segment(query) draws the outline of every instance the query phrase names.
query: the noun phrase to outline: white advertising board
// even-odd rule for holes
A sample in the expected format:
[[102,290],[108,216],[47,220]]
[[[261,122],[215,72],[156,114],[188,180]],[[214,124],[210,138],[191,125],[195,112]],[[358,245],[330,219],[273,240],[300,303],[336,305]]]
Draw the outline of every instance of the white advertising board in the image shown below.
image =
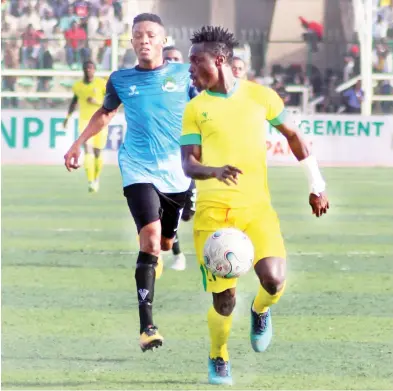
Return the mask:
[[[364,117],[353,115],[315,115],[311,116],[303,116],[299,123],[300,128],[307,143],[322,165],[365,166],[393,166],[393,116],[380,116]],[[41,111],[3,110],[1,114],[1,158],[2,164],[63,164],[63,156],[77,135],[78,123],[76,114],[70,119],[68,129],[63,129],[64,112],[40,110]],[[273,128],[267,125],[267,135],[268,161],[270,165],[279,164],[294,164],[296,160],[289,149],[286,139]],[[109,126],[109,133],[105,153],[105,162],[111,164],[117,164],[117,152],[124,136],[126,129],[126,125],[124,115],[120,113],[114,118]]]

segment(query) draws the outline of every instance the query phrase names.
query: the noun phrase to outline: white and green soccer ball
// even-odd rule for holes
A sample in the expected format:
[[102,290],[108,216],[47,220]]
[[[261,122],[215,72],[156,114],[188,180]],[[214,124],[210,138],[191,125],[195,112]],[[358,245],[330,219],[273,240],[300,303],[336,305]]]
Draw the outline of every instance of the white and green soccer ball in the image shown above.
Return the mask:
[[207,240],[204,247],[204,260],[206,268],[214,275],[225,278],[237,278],[247,273],[253,265],[254,255],[254,248],[252,243],[248,236],[243,232],[234,228],[223,228],[212,234]]

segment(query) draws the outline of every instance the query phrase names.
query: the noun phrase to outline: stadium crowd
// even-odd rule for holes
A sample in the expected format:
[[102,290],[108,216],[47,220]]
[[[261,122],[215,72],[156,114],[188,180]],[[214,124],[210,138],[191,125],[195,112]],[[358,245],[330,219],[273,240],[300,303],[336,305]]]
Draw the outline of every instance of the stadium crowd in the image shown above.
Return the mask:
[[[2,67],[8,69],[80,69],[83,62],[88,59],[94,60],[99,70],[110,70],[112,57],[111,37],[116,34],[119,40],[119,67],[126,68],[135,66],[136,56],[129,43],[131,36],[130,26],[124,17],[122,0],[77,0],[73,2],[66,0],[2,0],[2,22],[1,26],[2,46]],[[287,93],[285,85],[309,86],[313,97],[324,97],[316,109],[321,112],[339,112],[356,113],[360,111],[363,93],[360,84],[343,93],[336,92],[337,86],[360,74],[360,50],[358,44],[350,44],[341,69],[327,69],[323,71],[312,65],[293,64],[287,67],[277,63],[257,76],[251,68],[248,72],[248,77],[259,83],[273,86],[289,106],[301,106],[302,93]],[[375,20],[373,32],[374,41],[373,62],[373,70],[378,73],[393,73],[393,0],[375,0]],[[375,93],[385,95],[393,94],[392,81],[386,80],[375,85]],[[15,91],[17,78],[12,76],[2,78],[2,89],[8,91]],[[36,86],[36,91],[49,91],[51,87],[51,77],[40,77]],[[300,17],[302,25],[307,29],[304,35],[305,41],[313,33],[311,28],[313,24]],[[323,40],[323,26],[319,26],[316,39],[312,43],[313,51],[318,50],[316,45]],[[389,114],[392,110],[392,102],[380,102],[379,111]],[[14,107],[17,103],[17,99],[7,99],[2,101],[6,107],[10,105]]]

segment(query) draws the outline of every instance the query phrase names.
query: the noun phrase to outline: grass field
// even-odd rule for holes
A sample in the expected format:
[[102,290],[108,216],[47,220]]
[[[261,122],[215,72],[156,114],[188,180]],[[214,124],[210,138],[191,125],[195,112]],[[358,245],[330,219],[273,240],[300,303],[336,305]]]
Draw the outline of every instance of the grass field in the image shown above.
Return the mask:
[[[208,345],[206,313],[211,298],[203,292],[199,271],[196,265],[192,241],[192,224],[183,224],[180,230],[183,249],[188,256],[189,268],[185,273],[166,270],[156,289],[155,320],[166,339],[165,347],[155,352],[141,353],[138,344],[138,323],[134,273],[137,245],[134,226],[123,198],[118,167],[105,167],[100,194],[87,194],[84,172],[69,174],[61,167],[5,167],[2,172],[2,387],[7,389],[217,389],[207,384]],[[229,345],[236,389],[393,389],[393,190],[392,171],[388,169],[325,169],[331,203],[330,214],[319,220],[312,216],[307,205],[307,186],[301,170],[297,168],[271,168],[270,181],[274,204],[279,213],[289,255],[289,282],[286,293],[273,312],[274,340],[267,353],[257,355],[251,349],[248,338],[249,306],[258,283],[252,273],[241,279],[233,329]]]

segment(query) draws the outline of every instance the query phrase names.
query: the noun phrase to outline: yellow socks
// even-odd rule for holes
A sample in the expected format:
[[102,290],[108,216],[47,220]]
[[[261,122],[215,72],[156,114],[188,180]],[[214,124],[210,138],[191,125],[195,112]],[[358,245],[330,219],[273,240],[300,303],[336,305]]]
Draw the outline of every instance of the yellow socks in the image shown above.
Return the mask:
[[208,312],[208,324],[210,335],[211,343],[210,358],[222,357],[224,361],[229,361],[229,356],[227,348],[227,343],[229,336],[232,324],[232,320],[233,316],[223,316],[217,313],[213,305],[212,305]]
[[274,295],[270,295],[263,287],[264,286],[260,285],[259,290],[254,300],[253,306],[253,310],[257,313],[262,313],[266,312],[271,305],[277,303],[285,290],[286,282],[285,282],[281,290]]
[[103,165],[103,158],[100,156],[95,158],[95,179],[96,181],[99,177],[102,171]]
[[95,168],[94,155],[92,154],[86,153],[84,159],[84,166],[87,174],[87,178],[89,183],[93,182],[95,179]]

